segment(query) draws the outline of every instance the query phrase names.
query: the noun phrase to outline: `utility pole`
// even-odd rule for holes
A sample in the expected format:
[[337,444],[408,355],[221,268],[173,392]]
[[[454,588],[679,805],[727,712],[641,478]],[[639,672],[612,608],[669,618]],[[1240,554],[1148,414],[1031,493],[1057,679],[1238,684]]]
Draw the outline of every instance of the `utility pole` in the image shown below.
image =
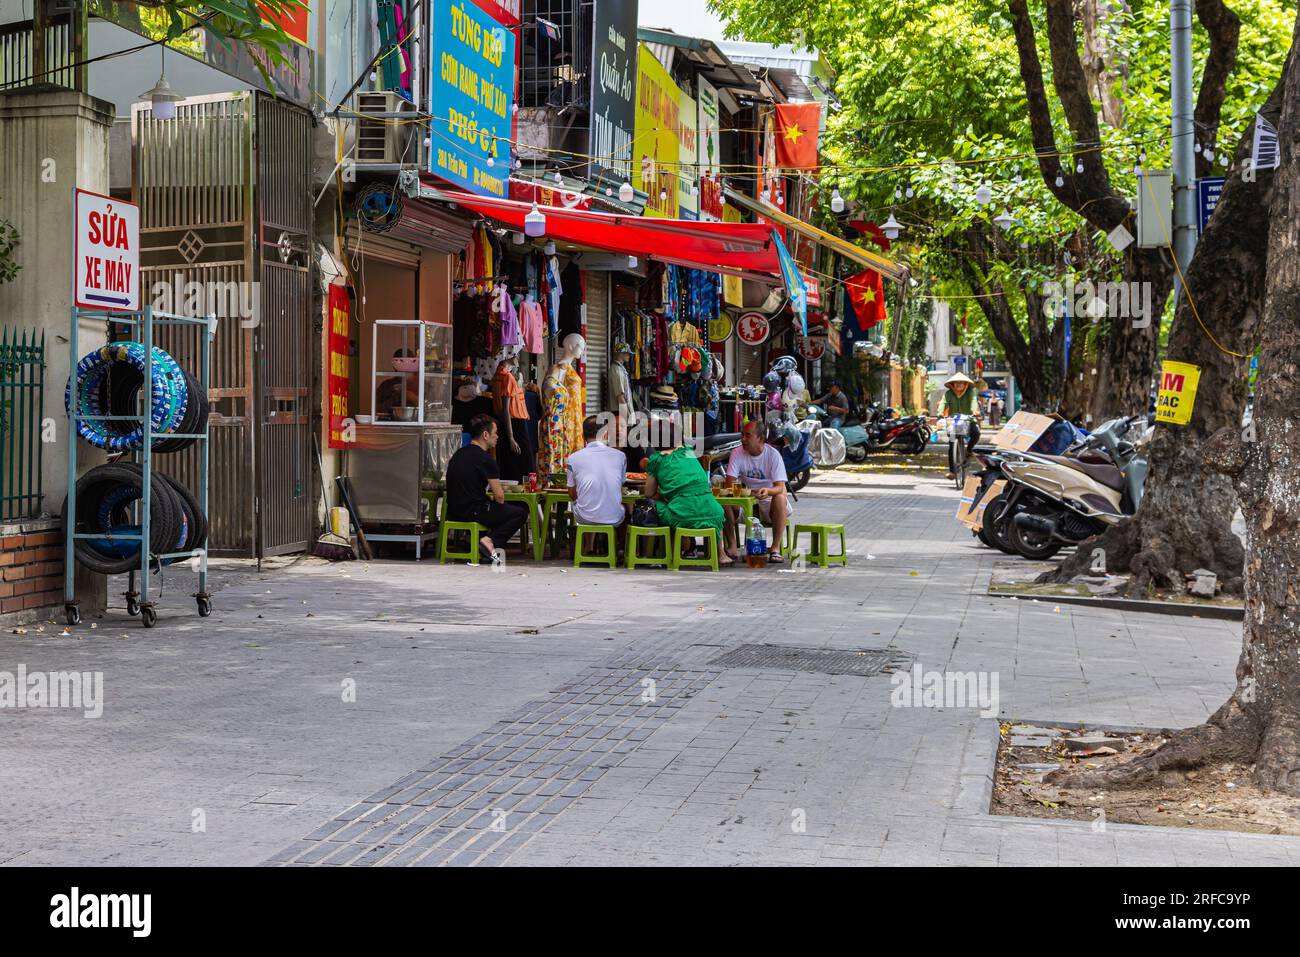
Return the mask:
[[1172,245],[1177,264],[1174,289],[1175,303],[1182,287],[1181,277],[1185,276],[1197,243],[1197,219],[1194,145],[1196,141],[1194,114],[1192,59],[1192,0],[1171,0],[1170,22],[1171,43],[1172,170],[1173,176]]

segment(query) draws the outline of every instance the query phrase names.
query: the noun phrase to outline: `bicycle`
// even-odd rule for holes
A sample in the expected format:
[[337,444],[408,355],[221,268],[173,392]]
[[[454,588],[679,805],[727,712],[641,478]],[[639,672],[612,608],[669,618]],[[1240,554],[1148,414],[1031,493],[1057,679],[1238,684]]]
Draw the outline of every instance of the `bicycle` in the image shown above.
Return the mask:
[[955,487],[960,490],[964,487],[969,456],[967,438],[970,433],[971,417],[963,415],[956,415],[951,418],[949,426],[949,441],[951,452],[953,474]]

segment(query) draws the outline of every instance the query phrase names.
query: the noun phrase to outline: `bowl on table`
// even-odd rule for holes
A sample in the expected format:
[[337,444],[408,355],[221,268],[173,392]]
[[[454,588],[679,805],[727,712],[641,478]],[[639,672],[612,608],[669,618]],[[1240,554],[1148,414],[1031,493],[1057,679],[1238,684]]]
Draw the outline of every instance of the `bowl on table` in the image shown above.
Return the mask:
[[398,421],[411,422],[415,420],[419,409],[415,406],[400,406],[390,409],[394,419]]

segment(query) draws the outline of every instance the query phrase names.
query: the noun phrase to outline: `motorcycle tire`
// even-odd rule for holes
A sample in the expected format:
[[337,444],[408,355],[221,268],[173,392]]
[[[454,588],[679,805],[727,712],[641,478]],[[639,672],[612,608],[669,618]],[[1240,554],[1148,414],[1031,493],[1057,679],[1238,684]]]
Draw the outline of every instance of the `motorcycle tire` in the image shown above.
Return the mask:
[[1012,520],[1007,521],[1008,530],[1007,535],[1018,554],[1027,559],[1038,561],[1046,560],[1054,556],[1063,547],[1063,543],[1054,539],[1049,539],[1044,542],[1039,537],[1025,531]]
[[796,493],[800,491],[807,485],[810,478],[811,469],[807,468],[798,471],[789,477],[789,481],[788,485],[791,491]]
[[1007,502],[1006,496],[1004,492],[997,496],[989,504],[984,513],[984,522],[981,530],[990,546],[1006,554],[1013,555],[1019,554],[1011,543],[1007,532],[1004,512]]
[[867,453],[865,448],[861,446],[852,446],[846,448],[846,458],[850,461],[856,463],[860,463],[865,461],[867,457]]

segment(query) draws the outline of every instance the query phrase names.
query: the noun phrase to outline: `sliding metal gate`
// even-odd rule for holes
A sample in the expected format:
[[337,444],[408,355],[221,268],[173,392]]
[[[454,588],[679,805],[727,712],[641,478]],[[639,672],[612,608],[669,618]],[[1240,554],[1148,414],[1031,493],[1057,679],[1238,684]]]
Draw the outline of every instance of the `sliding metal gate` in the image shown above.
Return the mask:
[[[310,340],[312,325],[309,265],[311,203],[307,188],[310,115],[295,107],[251,92],[188,98],[178,104],[175,119],[155,120],[148,105],[133,106],[134,196],[141,206],[143,290],[155,307],[176,312],[215,311],[219,320],[212,355],[210,481],[210,548],[214,554],[264,556],[305,549],[310,532]],[[156,340],[190,369],[196,368],[198,339],[195,331],[171,327]],[[193,482],[197,462],[195,450],[159,457],[159,467],[183,482]]]

